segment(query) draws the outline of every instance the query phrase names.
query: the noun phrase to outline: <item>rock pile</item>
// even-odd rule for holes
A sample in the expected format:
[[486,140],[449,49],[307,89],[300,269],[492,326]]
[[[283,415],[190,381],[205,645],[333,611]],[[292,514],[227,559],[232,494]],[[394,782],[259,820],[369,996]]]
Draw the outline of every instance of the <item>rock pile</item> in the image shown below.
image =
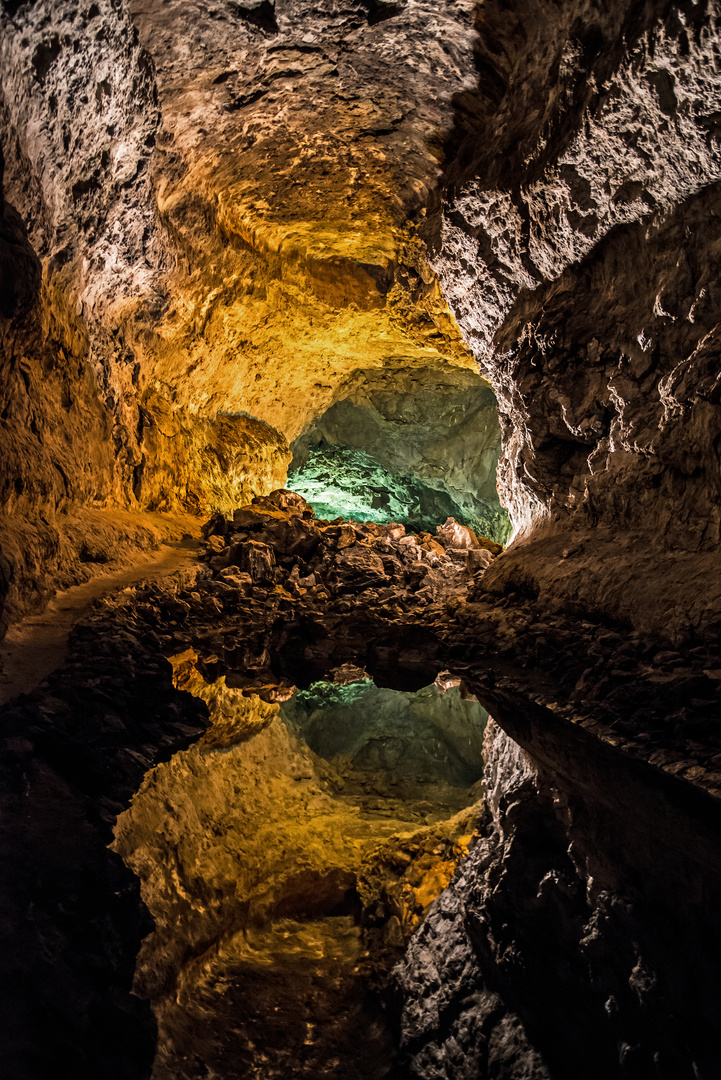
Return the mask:
[[346,598],[362,596],[365,605],[400,611],[467,593],[470,584],[482,576],[503,547],[449,518],[432,533],[406,534],[405,525],[318,520],[301,495],[280,489],[235,511],[232,521],[216,513],[204,527],[205,559],[214,578],[248,595],[266,589],[314,604],[349,605]]

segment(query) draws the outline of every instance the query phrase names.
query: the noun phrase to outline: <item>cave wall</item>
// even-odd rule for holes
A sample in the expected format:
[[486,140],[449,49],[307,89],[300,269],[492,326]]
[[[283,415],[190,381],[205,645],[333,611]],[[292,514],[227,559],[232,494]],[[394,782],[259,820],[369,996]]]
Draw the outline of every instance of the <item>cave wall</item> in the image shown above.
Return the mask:
[[713,1023],[719,1007],[716,974],[721,943],[717,919],[719,823],[718,803],[673,777],[618,755],[527,702],[490,691],[494,710],[506,730],[491,722],[486,730],[486,816],[480,839],[410,945],[397,974],[404,994],[403,1041],[413,1077],[430,1078],[523,1077],[527,1080],[626,1077],[716,1077],[720,1065]]
[[[84,427],[52,407],[65,443],[92,447],[70,499],[133,507],[225,505],[278,482],[286,466],[284,439],[292,441],[340,398],[359,372],[474,370],[476,360],[499,400],[504,447],[499,473],[502,497],[519,532],[537,537],[497,567],[499,590],[515,578],[559,601],[599,607],[606,584],[592,568],[605,558],[599,548],[575,563],[587,591],[572,598],[553,576],[567,529],[587,538],[609,532],[649,536],[668,575],[678,552],[714,558],[718,545],[718,413],[715,334],[716,188],[721,164],[716,119],[718,52],[716,15],[712,4],[620,2],[599,9],[584,2],[436,6],[420,2],[392,7],[279,2],[262,10],[217,0],[209,7],[105,0],[82,11],[69,4],[7,4],[2,12],[3,124],[7,202],[21,214],[43,268],[45,319],[68,328],[49,347],[59,370],[80,353],[67,377],[86,403]],[[52,465],[37,463],[46,485],[64,487],[56,453]],[[659,590],[645,578],[640,606],[664,608]],[[682,241],[686,255],[676,263],[671,251]],[[40,364],[40,339],[26,349]]]
[[[707,575],[716,577],[718,541],[719,423],[716,275],[719,165],[721,161],[716,114],[718,98],[718,15],[712,3],[626,3],[598,6],[575,2],[542,4],[485,4],[477,11],[475,51],[477,86],[456,96],[456,126],[448,142],[442,193],[428,217],[424,235],[435,252],[432,261],[462,332],[498,397],[505,446],[499,474],[501,495],[520,531],[536,536],[497,568],[499,589],[516,580],[561,602],[603,609],[608,577],[601,568],[614,538],[634,535],[621,557],[630,566],[651,546],[664,572],[655,582],[642,568],[635,608],[668,612],[661,577],[679,580],[675,560],[694,552]],[[576,575],[586,579],[585,592],[552,580],[564,548],[574,554],[574,538],[592,554],[576,559]],[[714,583],[708,606],[719,607]]]
[[57,576],[59,565],[71,557],[70,547],[56,521],[72,504],[100,504],[114,493],[114,472],[110,414],[98,398],[96,381],[88,361],[88,334],[61,287],[43,274],[42,264],[30,243],[21,216],[2,196],[2,153],[0,148],[0,362],[0,431],[3,465],[0,476],[0,552],[4,552],[5,570],[0,606],[17,612],[29,596],[36,601],[47,579],[47,571]]
[[[712,796],[693,789],[695,760],[678,747],[706,726],[684,730],[683,704],[710,676],[673,683],[682,655],[655,651],[666,636],[682,651],[696,637],[718,641],[718,325],[715,280],[718,240],[718,17],[711,2],[549,2],[379,6],[198,4],[25,4],[12,0],[0,14],[5,171],[0,248],[6,518],[0,587],[42,601],[42,578],[57,581],[99,519],[71,528],[79,510],[211,505],[278,484],[292,440],[335,402],[357,369],[481,369],[498,398],[505,441],[500,474],[504,497],[524,535],[485,572],[474,595],[488,605],[453,655],[482,655],[498,612],[508,613],[506,636],[482,696],[499,723],[486,834],[415,940],[402,978],[406,1050],[418,1075],[560,1076],[715,1076],[718,1054],[709,1041],[718,1013],[718,814]],[[70,926],[49,958],[26,924],[13,971],[30,965],[43,993],[33,1007],[33,1032],[41,1032],[50,1000],[55,1033],[77,1062],[107,1060],[107,1046],[83,1043],[84,1012],[44,991],[59,970],[94,970],[79,943],[85,914],[107,911],[93,875],[112,820],[155,759],[166,695],[141,715],[132,674],[137,640],[128,645],[119,671],[117,640],[94,645],[112,659],[109,681],[91,710],[68,677],[58,704],[22,707],[14,718],[10,798],[21,821],[28,790],[38,813],[32,860],[15,859],[21,898],[42,896],[49,926]],[[655,694],[667,692],[679,716],[669,767],[686,771],[682,780],[628,759],[553,710],[493,694],[493,678],[512,664],[513,642],[553,607],[598,621],[550,633],[554,665],[578,648],[578,627],[643,630]],[[74,796],[50,797],[29,729],[63,782],[93,779],[81,802],[94,852],[85,882],[94,902],[68,908],[68,877],[84,870],[85,827],[55,851],[53,827],[75,822]],[[424,668],[428,625],[375,627],[359,604],[353,629],[368,650]],[[308,618],[284,631],[287,669],[298,678],[326,660],[337,636]],[[113,1035],[116,922],[99,915],[99,1006]],[[77,710],[103,739],[89,756],[75,734]],[[128,772],[117,792],[109,769],[105,735]],[[582,673],[570,694],[579,706],[593,697]],[[627,692],[610,678],[595,699],[614,693],[614,711]],[[99,832],[96,812],[107,786],[114,792]],[[245,637],[228,643],[247,664],[251,649]],[[124,978],[138,927],[121,949]],[[183,605],[170,605],[161,620],[188,617]],[[106,704],[125,693],[122,721]],[[76,676],[91,685],[96,672],[80,664]],[[631,664],[639,696],[646,676]]]

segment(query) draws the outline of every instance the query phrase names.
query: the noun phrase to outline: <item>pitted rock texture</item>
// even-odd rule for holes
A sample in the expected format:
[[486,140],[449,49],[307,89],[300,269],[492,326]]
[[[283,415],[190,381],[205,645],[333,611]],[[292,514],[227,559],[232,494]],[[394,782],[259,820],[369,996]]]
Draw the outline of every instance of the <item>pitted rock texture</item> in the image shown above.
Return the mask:
[[[719,22],[713,4],[605,5],[602,12],[572,0],[558,5],[485,3],[476,21],[477,88],[457,96],[457,125],[449,144],[442,195],[424,233],[437,251],[432,261],[458,323],[498,397],[504,446],[499,475],[501,496],[520,532],[579,533],[592,548],[597,527],[638,531],[637,553],[652,546],[662,559],[689,551],[714,553],[702,566],[706,577],[718,577],[718,306],[713,285],[717,261],[718,186],[721,154],[714,108],[719,96]],[[512,577],[567,602],[567,592],[554,581],[550,565],[520,545]],[[584,601],[590,609],[603,604],[602,548],[576,571],[589,581]],[[667,609],[661,579],[639,590],[635,605],[656,610],[659,623]],[[716,592],[708,606],[718,609]]]
[[369,24],[366,10],[358,4],[278,4],[273,30],[234,6],[219,2],[211,8],[152,2],[134,7],[140,38],[154,62],[163,118],[155,159],[159,212],[180,257],[170,284],[174,304],[162,324],[152,363],[157,380],[200,410],[242,408],[294,438],[333,402],[338,383],[357,370],[396,364],[442,369],[448,363],[472,369],[472,360],[456,330],[409,220],[420,215],[438,174],[437,133],[452,123],[451,95],[470,80],[471,4],[456,4],[446,11],[424,2],[401,7],[389,18]]
[[[148,1070],[154,1046],[150,1014],[127,992],[143,923],[136,888],[108,847],[110,826],[157,760],[206,727],[203,703],[174,689],[165,657],[194,648],[204,677],[273,702],[344,663],[366,668],[381,683],[408,692],[447,668],[463,678],[503,726],[489,768],[490,808],[483,837],[416,937],[402,978],[406,1064],[424,1079],[495,1070],[498,1078],[717,1080],[719,795],[721,791],[718,352],[719,18],[712,0],[565,0],[309,4],[98,0],[87,5],[9,0],[0,10],[1,134],[5,163],[0,225],[3,506],[0,588],[17,611],[98,551],[93,532],[108,513],[163,507],[219,511],[206,531],[206,560],[195,580],[137,590],[99,608],[76,632],[70,664],[39,693],[5,711],[2,920],[18,930],[6,955],[7,1065],[17,1077],[130,1078]],[[475,360],[498,398],[504,442],[499,485],[522,539],[502,554],[457,532],[406,538],[399,529],[321,522],[284,492],[268,504],[247,502],[283,484],[289,444],[343,397],[358,372],[476,372]],[[357,957],[357,927],[329,925],[327,957]],[[194,988],[223,969],[201,956]],[[314,936],[299,932],[293,943],[306,957],[319,947]],[[138,522],[132,544],[151,542]]]
[[[136,508],[116,507],[118,487],[114,477],[113,427],[110,412],[99,400],[97,382],[89,362],[89,334],[56,281],[43,278],[41,265],[28,241],[26,231],[16,212],[0,197],[0,281],[5,308],[0,314],[0,443],[2,450],[0,481],[0,628],[30,610],[41,609],[55,591],[85,581],[99,568],[125,565],[144,550],[157,548],[161,542],[198,529],[183,515],[140,515]],[[274,487],[284,470],[274,473],[268,487]]]
[[[411,214],[420,212],[439,171],[436,133],[452,121],[451,95],[471,78],[463,71],[471,50],[471,6],[459,4],[443,15],[429,3],[372,22],[360,6],[288,5],[269,27],[237,6],[217,2],[209,12],[166,3],[124,4],[108,1],[83,13],[70,6],[20,6],[4,17],[8,140],[14,166],[7,179],[9,192],[32,227],[31,237],[42,255],[54,255],[60,234],[64,238],[63,279],[89,310],[88,317],[119,337],[116,359],[135,381],[135,389],[115,373],[110,376],[116,398],[154,387],[180,406],[212,418],[220,410],[244,410],[295,436],[306,418],[330,402],[338,376],[401,356],[420,366],[472,365],[424,260],[423,246],[404,228]],[[387,70],[379,85],[379,52]],[[45,215],[31,202],[43,198]]]
[[[714,102],[718,96],[718,28],[712,4],[615,2],[599,12],[580,2],[433,7],[417,0],[397,6],[280,4],[247,9],[217,0],[208,11],[154,0],[129,5],[108,0],[80,12],[70,5],[14,4],[2,13],[7,197],[26,220],[46,278],[44,312],[73,322],[73,380],[89,378],[83,428],[61,413],[63,438],[74,447],[87,435],[91,451],[84,484],[75,481],[55,452],[50,469],[64,468],[70,499],[84,506],[91,497],[131,506],[225,507],[283,482],[286,446],[340,399],[360,372],[418,371],[441,380],[449,368],[472,371],[474,356],[499,399],[504,446],[499,475],[502,496],[518,529],[592,535],[597,526],[651,533],[657,551],[718,553],[718,497],[715,194],[721,166]],[[547,562],[531,554],[511,575],[563,603],[568,597]],[[576,568],[589,585],[580,603],[597,611],[606,588],[600,551]],[[647,583],[639,602],[663,621],[664,591]],[[63,369],[68,345],[46,335],[48,366]],[[47,487],[60,483],[41,458]],[[42,345],[27,348],[35,372]],[[686,253],[676,266],[670,254],[679,243]]]

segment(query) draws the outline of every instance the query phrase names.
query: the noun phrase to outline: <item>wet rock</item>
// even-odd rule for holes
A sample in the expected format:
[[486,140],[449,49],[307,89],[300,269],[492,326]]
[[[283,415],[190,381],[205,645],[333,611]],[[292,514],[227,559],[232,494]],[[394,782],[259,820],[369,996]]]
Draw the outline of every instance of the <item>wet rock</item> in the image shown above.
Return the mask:
[[[246,595],[250,595],[252,592],[254,580],[262,580],[259,578],[254,578],[251,573],[245,572],[234,566],[228,566],[218,572],[218,579],[223,582],[237,589]],[[247,561],[251,563],[251,556]]]
[[[408,979],[403,975],[405,1050],[419,1076],[491,1058],[502,1069],[549,1068],[551,1034],[577,1072],[579,1058],[562,1018],[581,1014],[607,1078],[617,1066],[609,1057],[612,1026],[586,997],[581,926],[595,943],[598,978],[616,1000],[622,1021],[652,1053],[680,1054],[677,1029],[663,1045],[651,987],[662,971],[679,973],[682,961],[649,931],[651,915],[628,916],[612,850],[597,845],[594,822],[600,814],[623,851],[633,814],[649,813],[639,849],[624,854],[621,876],[629,881],[657,843],[671,844],[684,865],[671,887],[653,886],[679,912],[697,895],[686,887],[718,848],[712,833],[677,852],[679,835],[697,837],[708,809],[690,822],[689,800],[697,793],[707,807],[720,797],[715,702],[721,656],[707,644],[663,650],[657,640],[565,612],[549,612],[531,591],[500,596],[467,576],[467,549],[448,549],[431,566],[422,540],[367,530],[345,549],[323,541],[307,563],[294,556],[277,556],[270,533],[306,513],[298,502],[260,523],[263,531],[236,532],[233,546],[274,573],[260,583],[236,566],[218,569],[202,561],[193,581],[144,587],[98,605],[76,638],[72,663],[38,709],[20,711],[8,757],[17,784],[17,747],[32,746],[71,786],[81,784],[91,805],[99,792],[114,805],[127,805],[144,770],[194,728],[171,695],[166,657],[192,649],[192,665],[204,673],[201,707],[217,710],[214,734],[198,743],[193,761],[211,752],[222,758],[267,737],[266,711],[246,725],[238,699],[256,693],[259,710],[291,701],[293,685],[304,687],[346,664],[406,693],[428,685],[440,671],[459,678],[550,771],[545,779],[500,735],[485,775],[493,823],[478,844],[460,844],[474,826],[456,822],[454,834],[425,833],[411,844],[389,837],[379,869],[368,863],[369,901],[361,932],[350,914],[325,913],[314,930],[290,912],[289,953],[269,926],[234,930],[203,950],[202,921],[243,916],[231,887],[239,871],[228,850],[227,875],[190,919],[199,929],[195,951],[171,964],[179,995],[158,998],[159,1020],[172,1035],[165,1050],[171,1073],[193,1040],[208,1037],[205,1006],[224,1018],[220,988],[229,971],[236,980],[255,979],[254,952],[286,965],[296,944],[305,960],[293,969],[296,988],[305,985],[313,941],[324,941],[312,1008],[323,1011],[333,996],[325,979],[342,959],[350,1002],[364,938],[377,960],[368,984],[387,986],[387,974],[409,941]],[[398,731],[349,745],[352,761],[303,759],[287,773],[294,808],[316,776],[329,798],[353,796],[362,813],[375,820],[392,796],[392,786],[378,794],[377,763],[398,765],[398,791],[417,784],[411,831],[436,829],[438,804],[421,795],[423,767],[434,761],[457,777],[468,764],[464,741],[423,729],[423,736],[405,742]],[[331,834],[311,878],[288,879],[275,899],[290,909],[314,893],[339,897],[330,852],[338,838]],[[212,847],[228,845],[226,803],[240,798],[229,770],[226,793],[213,810]],[[90,978],[81,904],[72,949],[79,979]],[[632,976],[642,995],[603,982],[608,966]],[[581,898],[594,893],[591,878],[601,881],[610,898],[574,915]],[[124,999],[111,965],[100,981],[110,999]],[[679,788],[671,823],[661,810],[670,796],[657,777]],[[193,780],[182,773],[178,796],[191,814]],[[701,1017],[697,1044],[707,1023],[695,988],[679,983]],[[270,998],[262,992],[253,1024],[255,1040]],[[409,593],[406,575],[415,562],[421,599]],[[468,850],[467,877],[453,877],[460,850]],[[240,829],[235,852],[264,836]],[[543,1002],[544,1031],[537,1031],[530,1002]],[[359,734],[347,724],[333,726],[323,737]],[[192,856],[183,872],[187,896],[192,895]],[[252,769],[242,790],[255,791],[260,764]],[[97,844],[94,823],[76,842]],[[560,791],[568,795],[573,824],[563,815]],[[149,831],[147,844],[165,845],[161,830]],[[645,941],[642,965],[628,942]],[[41,784],[33,789],[32,801],[42,816]],[[510,887],[488,892],[498,872]],[[104,804],[98,818],[106,829],[113,812]],[[282,1035],[285,1070],[293,1035]],[[488,935],[487,921],[514,929]],[[646,792],[641,802],[625,807],[634,790]],[[31,845],[33,867],[47,857]],[[30,982],[43,988],[45,976],[37,969]],[[295,828],[290,810],[277,827]],[[687,925],[706,917],[694,906]],[[162,879],[174,890],[170,861]],[[327,1014],[330,1031],[338,1014],[335,1004]],[[60,800],[58,820],[67,820],[67,805]],[[584,855],[568,856],[571,839]],[[553,967],[557,949],[568,966]],[[627,780],[628,761],[641,769]],[[544,989],[558,975],[555,995]],[[707,974],[700,983],[710,1003]],[[685,942],[684,963],[695,950]]]

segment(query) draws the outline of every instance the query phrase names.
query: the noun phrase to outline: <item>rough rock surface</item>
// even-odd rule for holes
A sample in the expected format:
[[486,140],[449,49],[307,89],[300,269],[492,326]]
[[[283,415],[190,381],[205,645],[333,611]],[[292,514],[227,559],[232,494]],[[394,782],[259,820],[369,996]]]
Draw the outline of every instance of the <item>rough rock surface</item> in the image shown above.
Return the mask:
[[[576,563],[587,589],[578,602],[597,608],[608,583],[596,569],[605,561],[592,539],[605,526],[647,537],[627,551],[641,553],[650,536],[669,567],[678,552],[699,552],[708,575],[718,549],[716,272],[718,40],[710,3],[642,4],[619,0],[597,12],[581,2],[465,5],[271,5],[258,10],[216,1],[208,12],[155,0],[129,5],[106,0],[82,12],[70,4],[12,4],[2,12],[5,185],[42,263],[16,239],[4,246],[19,290],[11,306],[30,303],[40,329],[25,346],[28,388],[17,382],[9,431],[26,426],[29,400],[40,432],[44,415],[63,418],[52,439],[92,450],[69,464],[45,437],[22,448],[44,490],[31,495],[34,516],[48,492],[84,506],[90,499],[145,505],[225,506],[283,482],[285,446],[342,396],[361,371],[474,369],[437,284],[499,401],[504,439],[500,476],[503,497],[519,530],[587,537],[590,558]],[[519,543],[512,575],[565,602],[568,597],[539,548]],[[663,616],[664,593],[645,580],[633,601]],[[36,389],[42,366],[66,407]],[[431,247],[438,282],[426,259],[421,238]],[[12,323],[6,355],[19,355]]]
[[[501,725],[488,772],[492,801],[482,837],[415,939],[400,981],[405,1064],[420,1077],[464,1076],[716,1079],[719,948],[720,673],[718,244],[720,19],[712,0],[525,0],[366,2],[104,0],[88,3],[6,0],[0,11],[0,134],[5,163],[0,218],[1,593],[15,612],[83,573],[124,535],[134,547],[154,542],[142,518],[119,528],[115,514],[171,506],[223,509],[207,529],[207,562],[195,581],[135,591],[97,610],[76,633],[70,666],[3,714],[3,924],[14,928],[6,955],[7,1065],[14,1076],[134,1077],[148,1073],[154,1045],[149,1011],[127,993],[143,923],[136,887],[107,845],[112,825],[157,759],[204,729],[206,706],[173,687],[165,657],[193,647],[204,676],[273,699],[346,663],[366,668],[381,684],[409,693],[446,668],[464,678]],[[455,533],[407,537],[396,529],[317,522],[299,502],[247,503],[283,484],[289,444],[345,395],[358,372],[476,371],[474,357],[498,399],[504,444],[498,479],[520,537],[502,555]],[[356,927],[329,926],[329,957],[359,948]]]
[[[428,2],[396,9],[300,4],[260,12],[221,0],[210,6],[106,0],[91,5],[13,3],[0,9],[0,141],[6,157],[2,276],[17,282],[3,300],[3,370],[9,369],[6,439],[14,476],[34,478],[20,511],[33,525],[46,504],[65,499],[71,507],[112,504],[131,508],[182,507],[193,512],[226,507],[284,483],[289,441],[337,399],[341,385],[358,370],[396,368],[476,370],[408,219],[421,214],[438,172],[438,133],[452,122],[451,93],[471,80],[463,70],[471,36],[470,5],[456,5],[446,14]],[[51,524],[49,543],[62,546],[62,525]],[[39,433],[27,435],[29,413]],[[19,214],[30,231],[24,242]]]
[[[481,385],[473,373],[449,369],[446,373],[431,371],[358,372],[348,383],[341,399],[292,444],[293,458],[287,483],[312,501],[320,516],[335,516],[322,513],[317,499],[303,487],[308,456],[314,461],[320,447],[352,448],[368,455],[389,473],[417,479],[426,487],[453,501],[450,513],[464,518],[467,524],[505,543],[511,533],[507,515],[498,502],[497,470],[500,439],[495,398],[489,388]],[[398,509],[388,507],[384,516],[377,514],[375,520],[398,519]],[[422,516],[435,525],[441,516],[429,507]],[[348,486],[344,475],[335,480],[339,490]],[[342,515],[357,518],[357,510]]]
[[[718,953],[716,929],[721,739],[716,710],[721,669],[718,645],[687,643],[688,655],[660,648],[657,638],[549,613],[528,597],[497,598],[484,583],[507,555],[450,522],[435,538],[406,536],[402,527],[318,522],[300,496],[283,490],[207,522],[204,564],[184,580],[136,588],[102,603],[76,631],[71,663],[36,694],[5,709],[3,850],[8,852],[2,917],[21,929],[7,963],[10,1060],[18,1077],[50,1074],[60,1060],[78,1075],[137,1075],[152,1050],[147,1014],[127,994],[140,923],[137,896],[105,847],[116,816],[142,786],[117,836],[140,872],[157,921],[157,954],[147,940],[139,975],[156,1001],[163,1038],[157,1075],[202,1075],[203,1059],[226,1071],[253,1027],[264,1040],[261,1012],[249,1012],[242,988],[260,954],[267,958],[257,1001],[289,1002],[308,974],[305,962],[275,985],[273,973],[286,962],[266,914],[289,900],[287,947],[312,960],[318,977],[301,1017],[320,1027],[312,1038],[289,1022],[261,1058],[265,1076],[336,1068],[364,1030],[371,1075],[408,1067],[418,1077],[463,1075],[532,1076],[646,1076],[654,1059],[668,1076],[714,1076]],[[410,930],[451,876],[469,817],[444,824],[413,819],[414,841],[398,855],[377,841],[404,820],[400,801],[374,796],[357,770],[315,758],[274,715],[293,689],[350,669],[405,693],[426,685],[441,670],[456,672],[499,721],[486,766],[488,810],[467,860],[414,936],[399,976],[400,1000],[391,992],[387,972],[403,947],[405,910]],[[366,922],[349,911],[302,914],[304,891],[281,852],[308,853],[307,869],[350,871],[346,849],[365,817],[377,852],[353,868]],[[283,813],[270,833],[290,830],[288,845],[274,849],[266,826],[280,791],[284,805],[309,812],[307,835],[297,812]],[[209,708],[215,722],[197,745],[140,779],[180,739],[198,739]],[[345,981],[328,978],[360,964],[374,1005]],[[352,828],[325,828],[323,806],[337,824],[356,805]],[[175,690],[166,656],[177,656],[175,680],[203,698]],[[238,1075],[252,1075],[256,1064],[242,1057]],[[238,863],[233,853],[256,845],[255,855]],[[29,904],[38,914],[31,924],[21,922]],[[322,862],[311,840],[320,827]],[[457,809],[438,786],[447,813]],[[569,640],[579,655],[569,667]]]
[[[639,566],[641,581],[635,587],[636,563],[652,547],[674,577],[673,562],[693,551],[703,575],[718,582],[719,311],[715,290],[721,149],[715,117],[719,91],[718,18],[713,4],[613,4],[597,10],[571,0],[558,5],[485,3],[477,18],[477,88],[457,97],[457,121],[445,166],[444,196],[430,216],[426,236],[437,251],[433,261],[452,309],[498,399],[505,446],[499,475],[502,498],[519,530],[531,533],[529,545],[517,544],[511,576],[568,603],[542,547],[559,533],[586,546],[575,573],[586,581],[578,600],[589,607],[601,607],[606,588],[603,529],[623,530],[637,539],[625,554],[629,567],[622,577],[635,606],[662,621],[670,609],[663,573],[653,582]],[[718,611],[719,599],[714,582],[708,608]]]

